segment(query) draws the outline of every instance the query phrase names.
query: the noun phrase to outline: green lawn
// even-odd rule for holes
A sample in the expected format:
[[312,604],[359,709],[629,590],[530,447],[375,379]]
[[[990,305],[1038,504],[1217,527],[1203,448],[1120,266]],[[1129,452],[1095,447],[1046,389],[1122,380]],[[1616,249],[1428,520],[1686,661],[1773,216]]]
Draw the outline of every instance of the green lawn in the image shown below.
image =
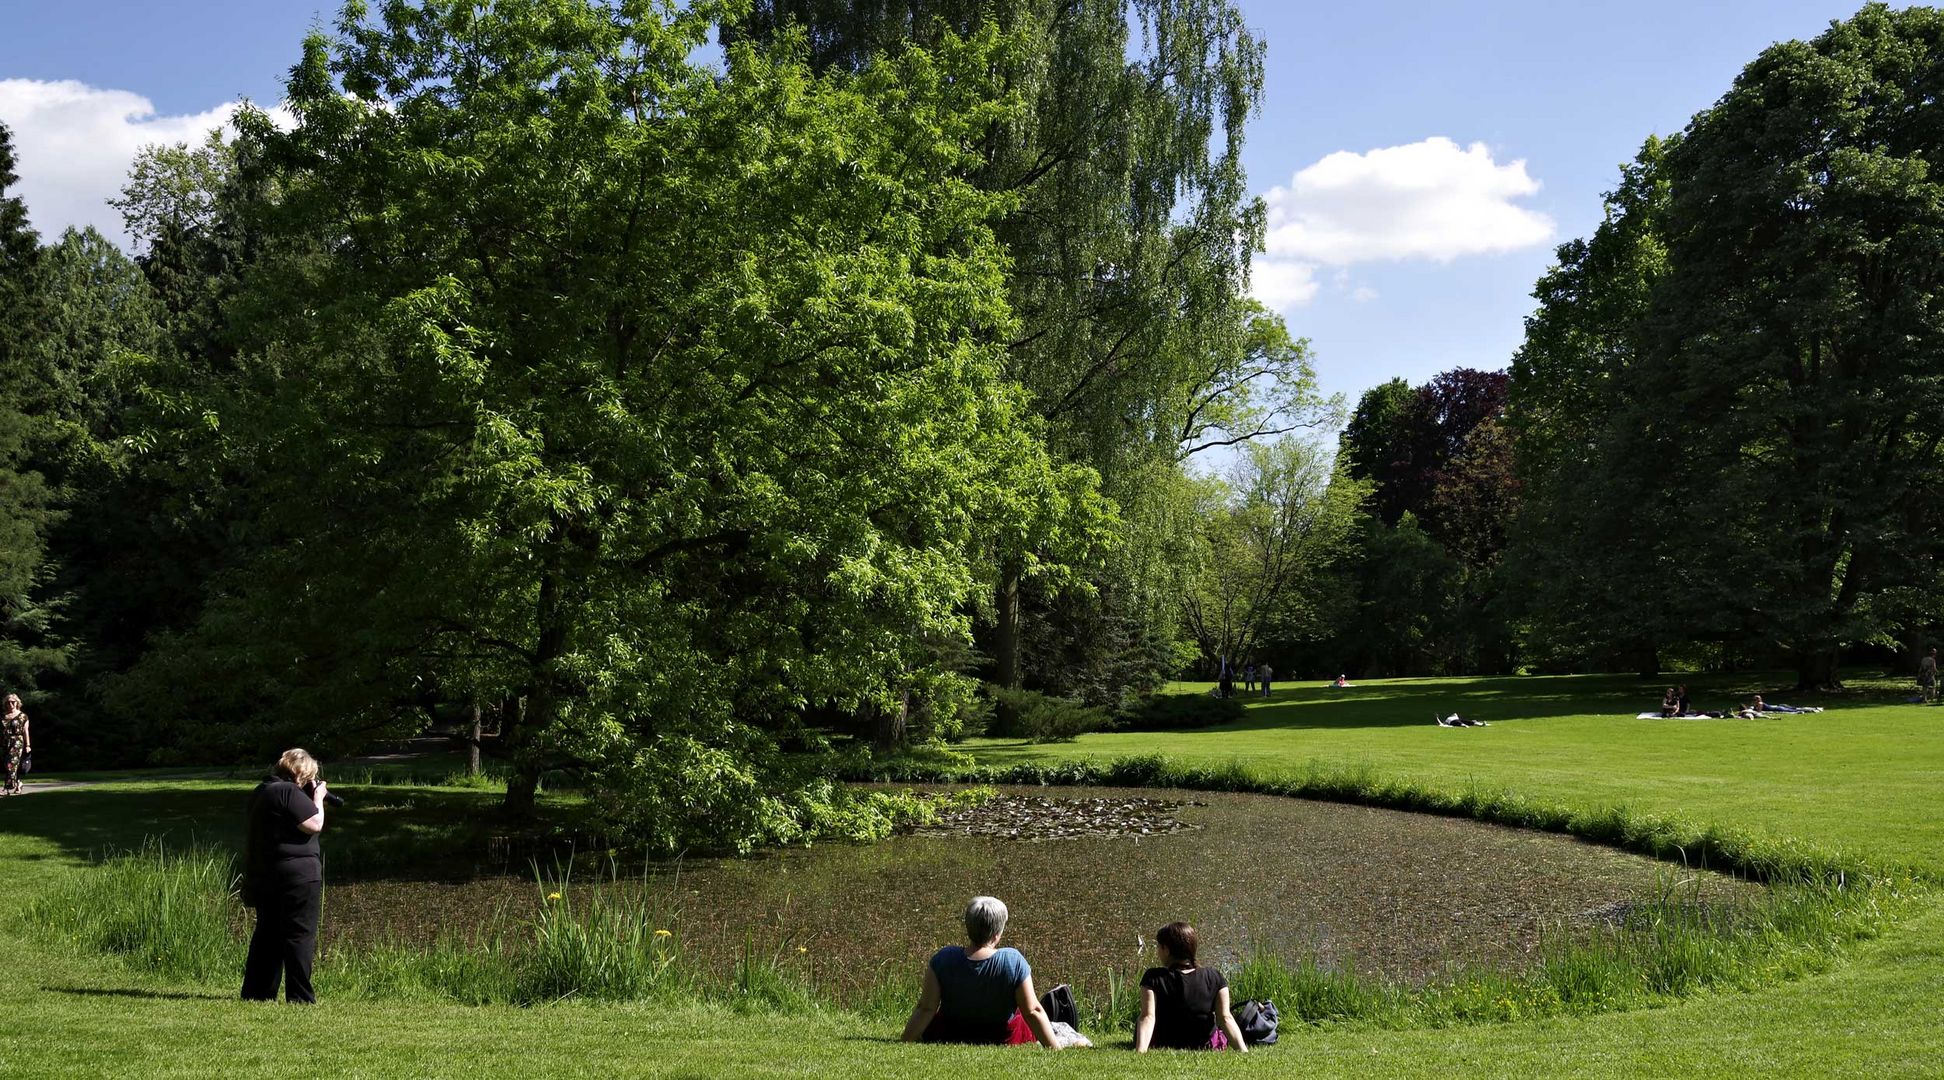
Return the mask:
[[[309,1012],[233,1002],[226,988],[159,983],[108,960],[56,948],[18,915],[31,897],[87,869],[88,852],[153,833],[220,840],[229,836],[241,783],[149,781],[123,786],[54,792],[0,802],[0,1075],[491,1075],[1036,1076],[1210,1075],[1401,1076],[1500,1075],[1939,1075],[1944,1057],[1944,907],[1932,904],[1825,975],[1752,993],[1699,998],[1671,1008],[1530,1023],[1411,1031],[1286,1029],[1282,1045],[1246,1059],[1156,1055],[1143,1060],[1116,1049],[1049,1055],[1035,1051],[914,1048],[893,1043],[893,1028],[838,1015],[745,1015],[724,1010],[575,1005],[522,1009],[332,1000]],[[1355,762],[1429,783],[1515,789],[1560,805],[1594,807],[1622,802],[1653,813],[1795,837],[1944,872],[1939,806],[1944,790],[1944,709],[1835,703],[1821,716],[1745,721],[1633,721],[1647,695],[1633,679],[1395,681],[1343,691],[1283,690],[1236,728],[1174,734],[1088,736],[1066,746],[981,745],[990,760],[1160,751],[1186,759],[1291,768],[1313,758]],[[405,851],[481,819],[482,793],[399,787],[372,790],[361,802],[364,829],[389,829],[380,845]],[[1440,730],[1429,723],[1433,709],[1456,710],[1494,722],[1483,730]],[[331,844],[361,850],[349,814],[334,820]]]
[[[1696,704],[1712,709],[1761,691],[1767,700],[1826,707],[1825,713],[1745,719],[1636,720],[1638,711],[1657,708],[1663,683],[1603,676],[1379,681],[1340,690],[1311,684],[1278,688],[1270,700],[1253,702],[1242,724],[1185,732],[1096,734],[1063,745],[984,740],[973,743],[981,759],[996,762],[1161,753],[1183,762],[1240,763],[1270,771],[1312,761],[1370,765],[1382,775],[1448,788],[1479,787],[1517,791],[1547,803],[1587,809],[1621,804],[1660,816],[1726,825],[1944,872],[1944,708],[1905,705],[1894,690],[1818,696],[1769,691],[1777,680],[1715,678],[1695,687]],[[1455,712],[1489,722],[1487,729],[1442,729],[1432,723],[1434,714]]]

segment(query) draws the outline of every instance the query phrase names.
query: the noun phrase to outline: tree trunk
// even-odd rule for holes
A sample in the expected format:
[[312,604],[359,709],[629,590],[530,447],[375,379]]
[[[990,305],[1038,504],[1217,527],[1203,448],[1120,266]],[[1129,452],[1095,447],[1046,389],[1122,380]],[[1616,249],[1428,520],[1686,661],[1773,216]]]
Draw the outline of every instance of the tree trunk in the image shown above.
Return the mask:
[[[1003,571],[996,593],[995,602],[997,615],[994,645],[994,683],[1001,689],[1017,689],[1021,682],[1019,670],[1019,572],[1010,566]],[[991,730],[1005,732],[1015,731],[1019,710],[1002,695],[997,702]]]
[[1016,689],[1020,686],[1019,663],[1019,638],[1020,626],[1019,593],[1020,575],[1016,569],[1009,567],[1003,572],[995,597],[997,620],[994,648],[995,670],[994,682],[1003,689]]
[[1838,650],[1833,647],[1805,650],[1799,653],[1797,659],[1798,682],[1796,690],[1830,690],[1841,689],[1842,685],[1837,675]]
[[1657,677],[1661,672],[1657,645],[1651,641],[1640,641],[1633,647],[1639,677],[1650,679]]
[[470,776],[479,776],[482,770],[481,755],[482,725],[480,704],[476,701],[472,704],[471,715],[472,719],[468,759],[469,763],[468,770]]
[[565,654],[567,641],[559,575],[550,572],[542,575],[538,592],[536,616],[537,635],[532,660],[532,689],[517,715],[512,731],[502,733],[502,744],[513,768],[502,810],[514,821],[531,821],[535,815],[535,797],[542,764],[534,733],[547,731],[554,723],[559,705],[557,661]]
[[892,709],[885,709],[875,706],[874,744],[877,753],[892,753],[902,748],[906,741],[910,702],[910,692],[907,688],[902,694],[898,706]]

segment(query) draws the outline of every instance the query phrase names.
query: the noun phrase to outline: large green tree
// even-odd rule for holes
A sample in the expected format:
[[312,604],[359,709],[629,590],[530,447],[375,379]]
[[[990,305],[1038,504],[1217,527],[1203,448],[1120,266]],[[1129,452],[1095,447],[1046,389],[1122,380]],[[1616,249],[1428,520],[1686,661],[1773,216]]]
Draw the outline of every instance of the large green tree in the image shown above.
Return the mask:
[[31,691],[42,671],[65,662],[65,651],[51,633],[52,612],[42,592],[49,575],[47,535],[58,517],[47,479],[35,468],[34,455],[42,434],[25,405],[37,392],[38,347],[43,330],[39,237],[29,224],[24,203],[9,191],[18,178],[10,130],[0,123],[0,679],[7,687]]
[[1669,143],[1652,138],[1606,199],[1606,219],[1591,237],[1560,246],[1557,266],[1537,283],[1538,310],[1526,321],[1526,339],[1513,361],[1508,419],[1524,493],[1509,559],[1524,647],[1540,665],[1562,670],[1628,668],[1650,675],[1659,671],[1661,646],[1689,639],[1699,628],[1684,624],[1672,596],[1685,589],[1665,575],[1677,565],[1661,559],[1666,537],[1683,528],[1683,503],[1665,495],[1654,431],[1636,420],[1657,407],[1655,398],[1636,389],[1651,347],[1649,316],[1653,294],[1669,266],[1664,223],[1670,185],[1661,167]]
[[[1739,642],[1788,655],[1805,686],[1833,684],[1841,648],[1893,634],[1921,613],[1934,581],[1939,516],[1935,494],[1944,475],[1944,385],[1936,360],[1944,334],[1939,268],[1944,265],[1944,145],[1936,89],[1944,80],[1944,12],[1873,5],[1814,40],[1767,49],[1658,159],[1650,151],[1624,189],[1626,221],[1607,225],[1612,256],[1565,267],[1546,298],[1553,311],[1542,312],[1524,378],[1583,386],[1588,363],[1606,360],[1614,385],[1579,400],[1614,429],[1592,454],[1586,496],[1652,530],[1645,543],[1591,554],[1608,583],[1639,567],[1633,588],[1661,632]],[[1573,273],[1616,275],[1562,291]],[[1578,343],[1555,344],[1562,333],[1604,326]],[[1642,621],[1624,614],[1616,630],[1634,636]],[[1555,453],[1543,428],[1536,454]]]
[[[1129,526],[1081,572],[1039,537],[1001,537],[990,552],[999,573],[987,645],[995,681],[1010,687],[1032,672],[1129,669],[1107,655],[1078,656],[1072,643],[1103,652],[1157,657],[1146,678],[1165,673],[1193,536],[1192,519],[1172,511],[1180,485],[1162,476],[1192,453],[1319,425],[1332,414],[1315,392],[1306,346],[1246,295],[1250,257],[1262,240],[1263,208],[1249,193],[1241,159],[1245,125],[1260,101],[1264,49],[1231,0],[933,0],[896,4],[761,0],[727,34],[763,38],[797,28],[807,35],[818,64],[842,68],[953,32],[999,26],[1014,44],[996,66],[1000,79],[1025,107],[983,131],[967,178],[982,189],[1015,197],[997,231],[1012,261],[1007,283],[1019,330],[1007,344],[1007,375],[1025,388],[1056,455],[1094,470]],[[1052,656],[1027,657],[1022,646],[1034,644]]]
[[710,22],[651,4],[433,1],[388,5],[376,21],[351,4],[335,37],[313,36],[289,83],[290,131],[253,114],[242,121],[276,190],[262,223],[269,236],[228,315],[241,329],[234,375],[192,382],[176,435],[239,471],[257,554],[224,578],[198,629],[152,659],[151,685],[231,667],[249,682],[202,680],[184,710],[213,720],[255,706],[274,730],[346,742],[415,722],[407,710],[428,686],[454,700],[524,699],[503,733],[517,769],[508,807],[525,810],[541,770],[577,766],[610,797],[601,804],[653,841],[749,843],[806,836],[826,807],[827,787],[780,750],[807,703],[892,707],[928,661],[927,639],[964,637],[979,533],[1048,534],[1091,499],[1084,472],[1051,468],[1003,371],[1003,343],[1014,335],[993,221],[1008,202],[960,180],[1004,106],[987,72],[1006,41],[990,31],[843,71],[813,72],[795,40],[731,46],[722,72],[690,61]]
[[1246,445],[1226,480],[1207,482],[1199,516],[1203,523],[1194,576],[1183,597],[1184,614],[1197,645],[1203,670],[1213,676],[1225,660],[1233,669],[1255,659],[1282,660],[1265,652],[1266,646],[1317,635],[1321,612],[1327,609],[1328,570],[1348,551],[1370,485],[1335,472],[1329,451],[1312,439],[1287,438]]

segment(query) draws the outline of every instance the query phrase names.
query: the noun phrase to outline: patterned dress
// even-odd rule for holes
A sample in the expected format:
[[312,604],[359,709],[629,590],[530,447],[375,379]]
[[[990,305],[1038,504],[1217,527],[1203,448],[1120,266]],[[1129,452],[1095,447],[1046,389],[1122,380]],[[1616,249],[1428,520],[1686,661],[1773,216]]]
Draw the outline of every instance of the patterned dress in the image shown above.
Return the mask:
[[20,789],[19,771],[26,747],[25,735],[28,723],[27,715],[24,711],[12,717],[0,717],[0,741],[5,743],[5,788],[10,791]]

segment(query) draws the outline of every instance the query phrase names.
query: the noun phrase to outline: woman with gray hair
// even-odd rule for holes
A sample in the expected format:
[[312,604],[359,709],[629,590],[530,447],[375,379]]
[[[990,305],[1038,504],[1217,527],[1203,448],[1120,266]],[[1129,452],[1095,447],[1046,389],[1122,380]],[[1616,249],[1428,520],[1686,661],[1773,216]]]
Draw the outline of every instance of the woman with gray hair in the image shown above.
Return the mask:
[[978,896],[971,900],[963,916],[968,946],[945,946],[932,956],[924,972],[921,996],[903,1031],[904,1042],[962,1043],[1003,1045],[1036,1040],[1048,1049],[1060,1049],[1051,1024],[1034,990],[1030,968],[1021,952],[998,944],[1010,914],[1004,904],[992,896]]

